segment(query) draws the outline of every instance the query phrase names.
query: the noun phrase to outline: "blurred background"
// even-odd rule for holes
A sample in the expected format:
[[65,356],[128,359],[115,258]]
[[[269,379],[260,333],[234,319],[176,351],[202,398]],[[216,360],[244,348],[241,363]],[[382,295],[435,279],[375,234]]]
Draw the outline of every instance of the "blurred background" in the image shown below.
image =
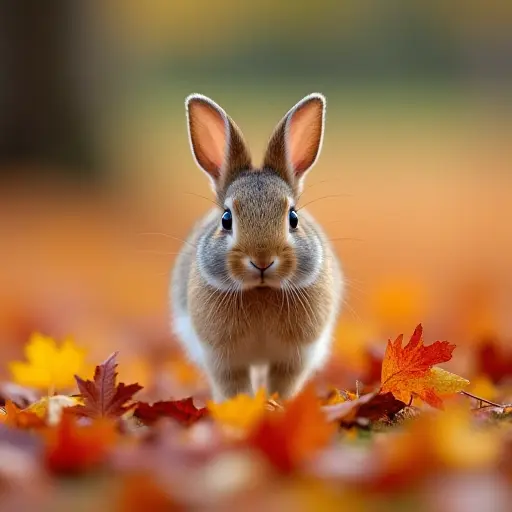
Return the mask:
[[[113,350],[120,350],[125,372],[144,382],[156,364],[172,363],[177,357],[169,330],[168,279],[174,257],[193,222],[211,206],[208,201],[193,194],[211,197],[208,182],[191,159],[186,133],[184,99],[191,91],[206,94],[222,105],[243,129],[257,163],[274,126],[289,108],[310,91],[327,95],[328,109],[323,155],[310,175],[303,200],[328,232],[344,265],[349,291],[337,334],[336,354],[349,365],[357,365],[363,348],[411,330],[422,321],[428,340],[447,339],[465,348],[487,334],[498,334],[504,344],[512,338],[512,3],[505,1],[394,1],[236,2],[93,0],[83,2],[24,0],[1,0],[0,11],[0,355],[4,361],[22,357],[23,346],[34,329],[59,338],[72,334],[77,344],[89,347],[91,360],[98,363]],[[457,364],[471,364],[459,354]]]

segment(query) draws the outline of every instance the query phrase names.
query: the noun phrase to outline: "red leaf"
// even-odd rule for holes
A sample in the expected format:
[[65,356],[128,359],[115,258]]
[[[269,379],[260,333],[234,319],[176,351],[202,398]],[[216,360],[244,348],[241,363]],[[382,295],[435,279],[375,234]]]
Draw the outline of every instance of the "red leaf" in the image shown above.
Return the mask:
[[79,405],[72,408],[75,413],[92,418],[111,417],[121,416],[136,405],[134,404],[125,405],[134,397],[132,396],[143,388],[138,383],[127,385],[123,383],[116,384],[116,380],[117,374],[116,370],[117,366],[116,360],[117,352],[115,352],[103,363],[95,368],[94,381],[84,380],[77,376],[75,376],[81,395],[84,400],[84,405]]
[[380,420],[385,418],[390,419],[407,405],[405,403],[395,398],[392,393],[378,394],[375,392],[361,396],[359,399],[322,407],[329,421],[336,421],[345,427],[349,427],[366,422],[366,423]]
[[477,372],[488,376],[495,384],[499,384],[508,379],[512,379],[512,353],[503,350],[502,346],[498,344],[496,340],[492,339],[486,339],[480,345],[477,350]]
[[108,452],[114,444],[117,436],[115,424],[111,420],[105,419],[97,420],[90,425],[80,426],[76,417],[66,411],[63,415],[61,421],[57,426],[49,428],[43,433],[46,440],[46,449],[45,462],[50,471],[61,474],[76,474],[90,470],[104,462]]
[[134,416],[147,425],[152,425],[158,420],[165,417],[174,419],[183,425],[188,426],[196,422],[204,417],[208,414],[207,408],[198,408],[194,405],[192,396],[184,399],[173,401],[160,401],[151,405],[144,402],[139,402],[134,412]]

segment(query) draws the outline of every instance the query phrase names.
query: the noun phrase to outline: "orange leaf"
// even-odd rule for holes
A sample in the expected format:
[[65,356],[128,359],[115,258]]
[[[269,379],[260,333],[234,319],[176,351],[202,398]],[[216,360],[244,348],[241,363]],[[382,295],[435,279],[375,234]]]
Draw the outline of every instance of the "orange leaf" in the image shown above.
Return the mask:
[[91,424],[80,426],[76,416],[65,411],[60,422],[57,426],[47,429],[44,433],[46,444],[46,452],[45,459],[48,469],[54,473],[67,474],[76,474],[90,470],[104,462],[106,456],[117,436],[115,424],[111,420],[105,419],[97,420]]
[[325,446],[330,440],[336,429],[335,425],[327,422],[325,415],[321,409],[313,386],[308,386],[294,399],[286,404],[283,410],[270,411],[266,410],[263,416],[249,437],[249,443],[264,454],[269,461],[279,470],[285,473],[293,471],[317,450]]
[[445,362],[451,359],[455,345],[451,344],[446,341],[438,341],[428,346],[424,346],[422,336],[423,330],[420,323],[416,328],[408,344],[402,348],[403,335],[398,336],[394,343],[391,339],[388,343],[382,366],[381,383],[381,393],[391,392],[398,399],[407,403],[414,394],[433,407],[442,408],[442,400],[436,391],[440,391],[443,387],[450,391],[447,387],[442,385],[442,380],[446,381],[452,377],[461,382],[462,387],[468,381],[438,369],[437,373],[432,369],[435,364]]
[[45,426],[45,420],[33,412],[19,409],[14,403],[8,400],[5,405],[5,415],[0,416],[0,421],[8,426],[22,429],[37,428]]

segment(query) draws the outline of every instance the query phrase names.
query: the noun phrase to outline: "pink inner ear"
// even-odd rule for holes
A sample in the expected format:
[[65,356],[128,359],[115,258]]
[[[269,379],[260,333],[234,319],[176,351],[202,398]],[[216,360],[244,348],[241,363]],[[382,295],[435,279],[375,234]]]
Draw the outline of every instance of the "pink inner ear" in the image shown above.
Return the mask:
[[309,169],[317,157],[320,146],[322,131],[323,102],[318,99],[314,99],[299,108],[293,113],[288,125],[288,156],[296,176],[300,176]]
[[212,106],[207,103],[200,100],[192,100],[189,106],[189,114],[190,130],[193,149],[197,160],[201,167],[214,178],[219,178],[221,169],[225,161],[227,140],[226,125],[224,117]]

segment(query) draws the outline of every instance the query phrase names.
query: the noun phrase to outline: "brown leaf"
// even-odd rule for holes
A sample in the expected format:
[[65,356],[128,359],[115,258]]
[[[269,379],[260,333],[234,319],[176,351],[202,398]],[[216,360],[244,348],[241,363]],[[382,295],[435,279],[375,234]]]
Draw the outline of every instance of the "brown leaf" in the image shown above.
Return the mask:
[[116,384],[116,380],[117,374],[116,370],[117,366],[116,360],[117,352],[115,352],[103,363],[95,368],[94,381],[84,380],[77,376],[75,376],[81,395],[84,401],[84,405],[78,405],[72,408],[73,411],[80,415],[92,418],[111,417],[119,417],[135,406],[135,403],[126,405],[132,399],[134,394],[143,389],[138,383],[127,385],[123,383]]
[[392,393],[380,394],[373,392],[351,401],[323,407],[323,409],[326,414],[328,421],[337,421],[343,426],[348,427],[359,424],[359,425],[366,424],[384,419],[391,419],[407,405],[405,403],[395,398]]
[[147,425],[152,425],[161,418],[172,418],[183,425],[188,426],[200,420],[208,414],[207,408],[196,408],[193,402],[192,396],[184,399],[173,401],[159,401],[151,405],[144,402],[138,402],[134,412],[134,416]]

